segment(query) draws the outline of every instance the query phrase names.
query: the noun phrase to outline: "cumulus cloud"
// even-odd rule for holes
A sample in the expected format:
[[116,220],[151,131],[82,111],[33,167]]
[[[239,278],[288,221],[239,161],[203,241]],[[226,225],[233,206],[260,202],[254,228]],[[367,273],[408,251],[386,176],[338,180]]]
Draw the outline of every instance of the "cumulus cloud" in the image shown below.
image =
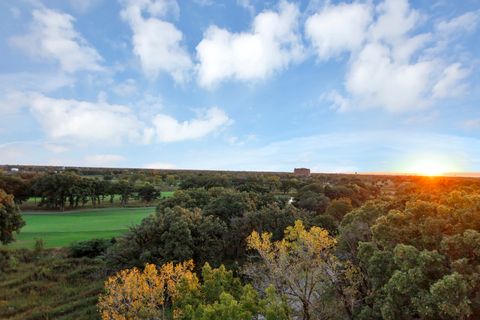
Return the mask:
[[299,11],[296,5],[281,1],[277,11],[264,11],[255,17],[249,32],[234,33],[214,25],[210,26],[206,31],[203,38],[196,48],[198,61],[198,82],[202,87],[210,88],[222,81],[230,79],[245,81],[263,79],[275,72],[283,69],[293,62],[298,61],[303,57],[303,47],[298,25]]
[[427,102],[425,98],[428,89],[430,78],[434,65],[430,62],[423,61],[415,63],[399,63],[393,60],[389,48],[377,43],[372,43],[365,46],[358,56],[353,62],[347,75],[346,82],[346,87],[349,93],[360,99],[363,105],[375,107],[383,107],[391,111],[402,111],[408,109],[412,109],[421,108],[427,106]]
[[[142,69],[147,76],[154,78],[161,72],[169,73],[177,82],[182,82],[186,80],[193,65],[190,57],[186,49],[182,44],[183,40],[183,34],[173,23],[160,19],[168,15],[177,16],[179,11],[178,5],[176,1],[162,0],[130,0],[121,2],[124,7],[121,13],[122,18],[129,24],[133,31],[132,42],[134,54],[139,58]],[[149,17],[144,17],[145,13]]]
[[102,70],[101,62],[102,58],[94,48],[75,30],[74,26],[75,18],[68,14],[49,9],[44,8],[33,11],[33,21],[30,28],[30,32],[25,35],[17,36],[10,39],[11,44],[23,50],[33,57],[38,58],[38,57],[58,62],[63,70],[70,73],[82,70],[97,71]]
[[172,142],[200,138],[212,134],[231,122],[227,114],[216,106],[202,111],[197,118],[181,122],[167,114],[157,113],[152,116],[153,120],[149,122],[144,121],[128,106],[112,104],[102,100],[93,102],[70,99],[56,99],[37,93],[17,93],[9,98],[10,105],[16,108],[26,108],[40,124],[48,139],[58,142],[66,142],[82,144],[120,144],[126,141],[141,144],[148,144],[155,141],[162,142]]
[[366,30],[372,18],[370,5],[357,3],[349,4],[342,3],[336,6],[327,6],[307,19],[305,25],[305,31],[306,35],[310,40],[320,59],[327,59],[336,56],[345,51],[351,51],[360,47],[364,41],[366,36]]
[[49,138],[54,139],[67,139],[82,142],[98,142],[119,144],[124,138],[133,141],[138,141],[141,137],[142,125],[129,108],[121,105],[114,105],[103,102],[89,102],[70,99],[58,99],[52,98],[39,94],[30,95],[28,104],[30,111],[40,124]]
[[461,94],[465,88],[462,82],[470,72],[459,62],[449,62],[444,60],[439,52],[440,42],[445,42],[445,35],[454,30],[471,30],[476,27],[478,12],[468,13],[456,18],[438,24],[435,33],[417,32],[425,18],[420,12],[410,7],[408,0],[386,0],[374,6],[370,3],[352,3],[328,4],[307,19],[305,25],[306,34],[315,50],[319,60],[326,60],[345,52],[350,55],[345,76],[345,95],[335,92],[329,95],[331,101],[342,111],[354,107],[376,107],[395,112],[425,108],[433,104],[435,100]]
[[230,120],[226,113],[216,107],[214,107],[207,110],[196,119],[181,122],[171,116],[165,115],[158,115],[153,119],[153,123],[156,129],[156,136],[159,141],[166,142],[171,142],[184,140],[195,139],[205,136],[219,129],[228,124]]

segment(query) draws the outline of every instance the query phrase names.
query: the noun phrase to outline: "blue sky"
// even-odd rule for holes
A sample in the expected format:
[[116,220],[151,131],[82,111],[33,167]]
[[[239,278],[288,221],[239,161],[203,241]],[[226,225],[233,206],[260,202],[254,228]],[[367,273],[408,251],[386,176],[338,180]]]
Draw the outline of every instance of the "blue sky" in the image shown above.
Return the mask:
[[480,171],[480,0],[303,1],[299,2],[246,0],[219,1],[207,0],[180,1],[170,0],[22,0],[0,2],[0,163],[166,168],[289,171],[294,167],[305,166],[317,172],[421,171],[430,168],[446,171]]

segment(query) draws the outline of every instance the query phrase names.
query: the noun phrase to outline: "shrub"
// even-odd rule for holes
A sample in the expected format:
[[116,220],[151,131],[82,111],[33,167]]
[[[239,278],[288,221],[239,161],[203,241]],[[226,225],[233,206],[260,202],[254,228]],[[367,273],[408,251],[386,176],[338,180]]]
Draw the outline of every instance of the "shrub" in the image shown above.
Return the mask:
[[113,239],[93,239],[91,240],[76,242],[71,245],[69,249],[71,257],[79,258],[80,257],[86,257],[93,258],[105,254],[106,250],[114,243]]

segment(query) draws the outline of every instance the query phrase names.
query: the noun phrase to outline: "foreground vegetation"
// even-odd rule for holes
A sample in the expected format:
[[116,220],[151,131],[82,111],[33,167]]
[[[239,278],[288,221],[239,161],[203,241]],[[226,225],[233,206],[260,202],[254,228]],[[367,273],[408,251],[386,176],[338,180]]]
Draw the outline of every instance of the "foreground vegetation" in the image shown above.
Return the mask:
[[[179,172],[166,175],[175,190],[171,197],[157,200],[156,212],[111,241],[103,239],[80,242],[61,250],[59,255],[44,259],[46,269],[72,260],[93,267],[87,274],[105,285],[103,290],[97,289],[88,304],[91,318],[116,319],[229,319],[233,320],[262,319],[480,319],[480,180],[467,178],[318,175],[299,177],[287,174],[232,173],[200,173]],[[5,251],[3,263],[6,274],[1,285],[7,284],[28,261],[15,258],[20,251]],[[5,196],[4,216],[19,220],[11,197]],[[45,298],[47,305],[56,305],[53,300],[58,299],[59,305],[68,304],[42,286],[51,287],[52,283],[41,283],[38,288],[54,299]],[[22,304],[22,296],[11,294],[14,298],[5,303],[9,305]],[[84,292],[83,284],[73,282],[64,285],[78,287],[77,294]],[[163,181],[162,173],[152,173],[151,179]],[[4,239],[11,242],[13,233],[6,229]],[[60,312],[42,319],[62,317]],[[25,305],[25,309],[36,309],[35,304]],[[92,313],[96,303],[100,313]]]
[[10,252],[9,258],[10,262],[8,266],[2,265],[6,258],[4,251],[0,256],[0,319],[22,320],[51,319],[74,319],[83,320],[99,318],[96,306],[98,295],[103,291],[103,280],[105,276],[104,262],[102,260],[86,258],[71,258],[60,252],[36,250],[37,252],[20,250],[15,252]]

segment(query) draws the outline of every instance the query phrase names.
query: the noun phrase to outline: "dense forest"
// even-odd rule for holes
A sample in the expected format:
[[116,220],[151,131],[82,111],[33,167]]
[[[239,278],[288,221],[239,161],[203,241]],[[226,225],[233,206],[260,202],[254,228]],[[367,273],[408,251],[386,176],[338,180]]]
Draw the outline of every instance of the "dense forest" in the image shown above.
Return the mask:
[[[284,173],[142,170],[24,167],[17,172],[5,171],[0,174],[0,192],[1,242],[7,244],[15,240],[15,235],[23,226],[21,207],[65,211],[87,206],[94,207],[140,205],[156,205],[155,213],[119,237],[78,242],[66,248],[44,249],[40,240],[34,248],[14,250],[5,245],[0,252],[0,318],[21,319],[305,319],[479,319],[480,313],[480,180],[473,178],[318,174],[303,176]],[[173,192],[167,197],[160,196],[165,191]]]

